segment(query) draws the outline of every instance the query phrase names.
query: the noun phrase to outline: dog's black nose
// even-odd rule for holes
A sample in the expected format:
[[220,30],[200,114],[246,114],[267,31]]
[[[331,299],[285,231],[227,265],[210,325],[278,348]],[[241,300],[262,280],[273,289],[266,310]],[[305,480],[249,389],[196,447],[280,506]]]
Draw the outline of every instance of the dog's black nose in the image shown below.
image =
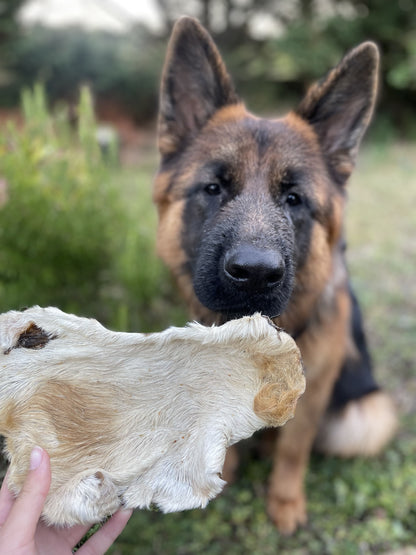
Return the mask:
[[273,250],[259,248],[252,245],[241,245],[226,253],[224,260],[224,273],[226,278],[234,284],[240,287],[253,290],[270,288],[279,284],[284,276],[285,272],[285,263],[281,254]]

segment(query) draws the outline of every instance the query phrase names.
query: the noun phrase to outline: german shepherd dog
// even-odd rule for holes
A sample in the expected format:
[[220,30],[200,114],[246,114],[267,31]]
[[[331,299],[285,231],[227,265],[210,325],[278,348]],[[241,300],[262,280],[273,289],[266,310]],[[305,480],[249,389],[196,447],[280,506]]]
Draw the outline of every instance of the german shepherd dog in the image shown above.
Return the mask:
[[158,209],[158,253],[173,273],[193,317],[205,324],[221,323],[234,318],[259,312],[267,315],[294,337],[301,351],[306,369],[307,386],[293,419],[282,429],[277,441],[268,495],[268,513],[281,532],[290,533],[307,520],[303,480],[313,443],[324,452],[342,456],[376,454],[393,435],[396,424],[395,410],[389,397],[379,389],[373,378],[358,305],[350,286],[346,267],[343,219],[347,181],[353,169],[359,144],[372,115],[377,89],[379,56],[377,47],[372,42],[365,42],[349,52],[325,78],[311,87],[297,109],[281,119],[263,119],[249,113],[237,95],[216,46],[207,31],[194,19],[183,17],[174,27],[162,76],[158,138],[161,161],[154,187],[154,200]]

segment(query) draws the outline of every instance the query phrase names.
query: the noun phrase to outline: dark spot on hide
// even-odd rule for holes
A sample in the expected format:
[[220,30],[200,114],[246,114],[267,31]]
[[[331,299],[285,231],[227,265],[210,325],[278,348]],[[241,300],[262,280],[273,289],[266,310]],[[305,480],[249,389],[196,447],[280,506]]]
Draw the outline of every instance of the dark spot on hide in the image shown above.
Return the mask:
[[44,347],[49,341],[55,339],[56,335],[49,334],[32,322],[25,331],[21,333],[15,345],[7,349],[3,354],[9,354],[12,349],[20,348],[35,349],[40,349]]

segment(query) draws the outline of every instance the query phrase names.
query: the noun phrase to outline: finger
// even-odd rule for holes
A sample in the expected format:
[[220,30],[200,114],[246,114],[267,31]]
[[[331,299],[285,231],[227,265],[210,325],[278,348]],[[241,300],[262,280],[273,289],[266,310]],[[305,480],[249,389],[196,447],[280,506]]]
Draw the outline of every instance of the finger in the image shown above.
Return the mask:
[[59,530],[59,534],[61,538],[65,539],[68,545],[73,546],[79,543],[79,542],[87,533],[90,529],[92,525],[76,525],[69,528],[63,528]]
[[21,492],[13,505],[8,518],[4,526],[7,530],[7,532],[12,538],[16,534],[21,544],[25,543],[33,538],[43,507],[50,485],[51,477],[49,457],[43,449],[36,447],[32,451],[30,461],[30,468]]
[[8,481],[9,469],[4,477],[0,492],[0,528],[6,520],[6,519],[10,512],[12,506],[15,499],[12,493],[8,487]]
[[116,513],[106,522],[102,528],[98,531],[77,551],[77,555],[98,555],[104,553],[112,544],[122,531],[127,523],[132,514],[132,510],[121,510]]
[[[79,543],[80,540],[84,537],[91,527],[91,525],[76,525],[69,528],[61,527],[48,526],[44,523],[40,522],[37,527],[36,536],[39,545],[46,546],[51,542],[51,536],[58,538],[62,545],[64,544],[71,548]],[[50,553],[54,553],[52,546]]]

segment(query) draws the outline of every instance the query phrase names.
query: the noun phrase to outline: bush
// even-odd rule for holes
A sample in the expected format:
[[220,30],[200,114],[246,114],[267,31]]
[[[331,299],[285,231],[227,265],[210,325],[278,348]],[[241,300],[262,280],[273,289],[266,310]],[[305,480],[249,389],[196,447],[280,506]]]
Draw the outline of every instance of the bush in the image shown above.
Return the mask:
[[[157,327],[160,322],[152,320],[152,303],[160,303],[166,289],[163,273],[154,255],[153,241],[147,229],[138,229],[133,212],[127,209],[125,200],[115,178],[119,171],[111,160],[104,160],[97,145],[95,126],[90,95],[86,88],[81,92],[77,128],[71,130],[66,113],[62,112],[53,117],[48,114],[43,88],[38,85],[31,91],[24,91],[22,104],[25,118],[23,130],[11,125],[0,134],[0,178],[3,185],[3,203],[0,209],[0,312],[36,304],[58,306],[64,310],[96,317],[107,325],[119,328]],[[156,310],[161,316],[164,312],[164,307]]]
[[91,122],[90,104],[86,90],[80,104],[79,140],[75,143],[63,115],[55,121],[48,115],[43,90],[37,85],[33,92],[27,91],[23,94],[23,106],[26,123],[23,131],[11,126],[0,136],[1,161],[0,172],[5,180],[7,199],[0,211],[0,309],[20,308],[35,303],[57,305],[69,310],[82,310],[86,305],[93,307],[99,302],[100,290],[108,277],[107,272],[116,241],[109,222],[121,221],[120,210],[115,193],[105,181],[105,169],[93,137],[94,129],[86,124]]

